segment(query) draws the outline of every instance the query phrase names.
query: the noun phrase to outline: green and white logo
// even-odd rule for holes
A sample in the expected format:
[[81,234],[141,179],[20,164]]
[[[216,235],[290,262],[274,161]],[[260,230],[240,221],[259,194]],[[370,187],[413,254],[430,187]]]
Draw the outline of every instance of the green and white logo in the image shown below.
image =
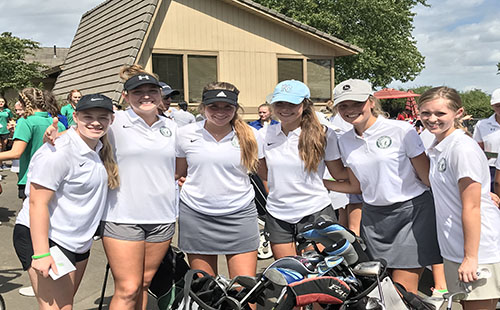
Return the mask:
[[376,142],[377,147],[381,149],[385,149],[389,148],[392,144],[392,139],[388,136],[382,136],[378,138]]
[[231,143],[233,147],[238,148],[240,148],[239,140],[238,139],[236,135],[235,134],[231,140]]
[[163,136],[168,137],[172,136],[172,131],[167,127],[164,126],[160,128],[160,132]]
[[443,172],[446,171],[446,159],[444,158],[442,158],[438,161],[437,166],[439,172]]

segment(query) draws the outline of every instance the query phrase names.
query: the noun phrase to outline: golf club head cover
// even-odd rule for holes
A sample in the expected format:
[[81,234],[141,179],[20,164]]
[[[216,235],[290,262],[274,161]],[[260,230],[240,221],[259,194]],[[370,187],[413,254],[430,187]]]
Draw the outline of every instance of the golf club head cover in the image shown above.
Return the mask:
[[317,302],[323,304],[342,304],[348,296],[350,292],[349,286],[344,282],[335,277],[325,276],[323,277],[319,277],[307,279],[293,283],[288,286],[287,296],[279,306],[275,309],[291,309],[295,306],[302,306]]
[[359,262],[359,257],[356,251],[349,241],[345,239],[341,239],[335,244],[326,248],[325,249],[324,251],[330,255],[336,256],[340,256],[344,257],[345,260],[349,266],[350,266]]
[[347,239],[351,244],[355,242],[357,236],[353,232],[347,229],[343,226],[335,222],[331,221],[319,221],[314,224],[314,228],[318,234],[322,235],[330,239],[337,243],[340,239]]
[[315,267],[308,259],[301,256],[290,256],[288,257],[284,257],[277,260],[271,264],[268,268],[286,268],[294,270],[301,274],[305,277],[309,274],[315,273]]

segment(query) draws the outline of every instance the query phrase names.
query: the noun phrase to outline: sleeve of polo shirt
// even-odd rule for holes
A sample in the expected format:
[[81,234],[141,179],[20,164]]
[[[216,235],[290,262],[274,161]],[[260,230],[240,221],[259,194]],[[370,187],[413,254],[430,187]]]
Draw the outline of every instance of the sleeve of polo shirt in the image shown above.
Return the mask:
[[450,162],[448,166],[455,171],[455,178],[457,182],[461,179],[467,177],[471,178],[474,182],[481,182],[483,175],[482,175],[485,170],[481,168],[481,163],[487,165],[484,153],[478,152],[475,148],[469,147],[463,147],[459,149],[455,147],[455,151],[451,154],[450,158]]
[[36,184],[40,185],[54,191],[56,191],[66,176],[69,175],[69,171],[71,162],[64,156],[64,152],[57,152],[54,146],[47,144],[37,151],[30,164],[30,182]]
[[25,118],[19,118],[18,122],[17,122],[13,137],[14,141],[16,139],[21,140],[27,143],[31,140],[32,136],[32,132],[30,127],[28,126],[27,121]]
[[480,124],[482,123],[482,119],[481,121],[477,122],[474,128],[473,137],[474,140],[479,143],[484,141],[483,140],[480,130]]
[[337,136],[333,130],[329,128],[328,129],[326,134],[327,138],[327,142],[325,150],[325,161],[331,161],[339,159],[341,157],[339,148]]
[[422,140],[415,129],[411,127],[407,129],[405,135],[403,139],[403,146],[407,155],[409,158],[413,158],[425,152],[425,148],[423,144]]
[[187,157],[186,156],[186,154],[183,148],[182,142],[183,143],[185,138],[182,135],[181,131],[179,130],[176,131],[175,149],[176,153],[176,157],[183,158]]

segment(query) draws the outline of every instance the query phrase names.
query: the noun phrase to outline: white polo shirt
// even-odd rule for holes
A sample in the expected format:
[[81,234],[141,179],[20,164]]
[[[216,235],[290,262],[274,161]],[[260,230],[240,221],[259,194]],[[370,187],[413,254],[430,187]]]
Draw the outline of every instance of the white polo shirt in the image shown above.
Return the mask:
[[298,144],[301,131],[300,127],[288,133],[288,137],[282,132],[281,123],[268,127],[261,137],[263,151],[259,158],[265,158],[268,170],[268,179],[269,194],[267,198],[267,210],[273,217],[293,224],[299,222],[303,217],[321,210],[331,203],[328,192],[323,183],[323,179],[325,168],[325,161],[332,161],[340,158],[337,141],[337,137],[333,130],[328,128],[327,133],[327,142],[324,161],[320,162],[318,170],[312,173],[305,170],[304,163],[299,155]]
[[422,154],[425,150],[422,142],[417,132],[409,123],[395,120],[390,120],[379,116],[374,124],[360,136],[353,129],[347,132],[339,138],[339,147],[345,165],[351,169],[359,181],[364,202],[378,206],[385,206],[415,198],[423,193],[427,188],[418,178],[416,172],[411,163],[410,159]]
[[465,134],[462,130],[457,129],[438,144],[431,146],[428,151],[431,163],[430,170],[430,179],[436,207],[436,216],[438,239],[442,256],[448,260],[458,263],[462,263],[464,256],[464,243],[462,221],[462,203],[458,183],[461,178],[469,177],[476,182],[481,183],[481,231],[478,260],[478,264],[488,264],[500,262],[500,231],[497,227],[500,223],[500,210],[493,203],[490,196],[490,175],[486,157],[476,142]]
[[[495,118],[495,113],[488,118],[480,120],[476,123],[473,135],[473,138],[475,141],[484,143],[484,151],[496,154],[498,154],[500,147],[500,125]],[[488,160],[489,166],[495,166],[496,158],[491,158]]]
[[55,141],[55,146],[46,143],[35,153],[30,162],[26,187],[27,198],[23,201],[23,206],[15,223],[30,227],[29,206],[30,194],[29,189],[32,182],[56,192],[48,205],[50,222],[48,237],[61,246],[75,253],[84,253],[90,249],[92,242],[92,238],[100,222],[106,203],[108,176],[98,154],[102,146],[100,141],[95,151],[90,149],[86,143],[79,137],[74,128],[70,128],[67,133]]
[[131,109],[115,112],[115,119],[109,131],[110,142],[113,146],[119,170],[120,182],[119,188],[110,191],[108,197],[108,207],[104,215],[104,221],[129,224],[159,224],[172,223],[176,221],[175,182],[175,140],[177,125],[173,120],[161,116],[151,127]]
[[[212,216],[232,214],[248,206],[254,198],[255,194],[248,175],[246,167],[241,164],[241,153],[238,138],[233,130],[218,142],[204,127],[206,121],[201,121],[184,126],[177,133],[176,156],[180,158],[186,158],[188,167],[186,180],[181,189],[180,199],[192,209],[200,213]],[[255,136],[257,131],[253,130]]]

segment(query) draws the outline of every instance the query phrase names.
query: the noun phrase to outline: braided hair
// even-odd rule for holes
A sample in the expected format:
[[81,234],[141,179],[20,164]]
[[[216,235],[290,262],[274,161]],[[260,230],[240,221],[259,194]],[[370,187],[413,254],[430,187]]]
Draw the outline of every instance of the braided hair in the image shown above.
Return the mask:
[[43,91],[37,88],[24,88],[19,94],[19,101],[25,106],[25,110],[24,119],[34,114],[36,109],[37,110],[50,113],[53,116],[57,116],[59,112],[57,105],[53,102],[47,99]]

